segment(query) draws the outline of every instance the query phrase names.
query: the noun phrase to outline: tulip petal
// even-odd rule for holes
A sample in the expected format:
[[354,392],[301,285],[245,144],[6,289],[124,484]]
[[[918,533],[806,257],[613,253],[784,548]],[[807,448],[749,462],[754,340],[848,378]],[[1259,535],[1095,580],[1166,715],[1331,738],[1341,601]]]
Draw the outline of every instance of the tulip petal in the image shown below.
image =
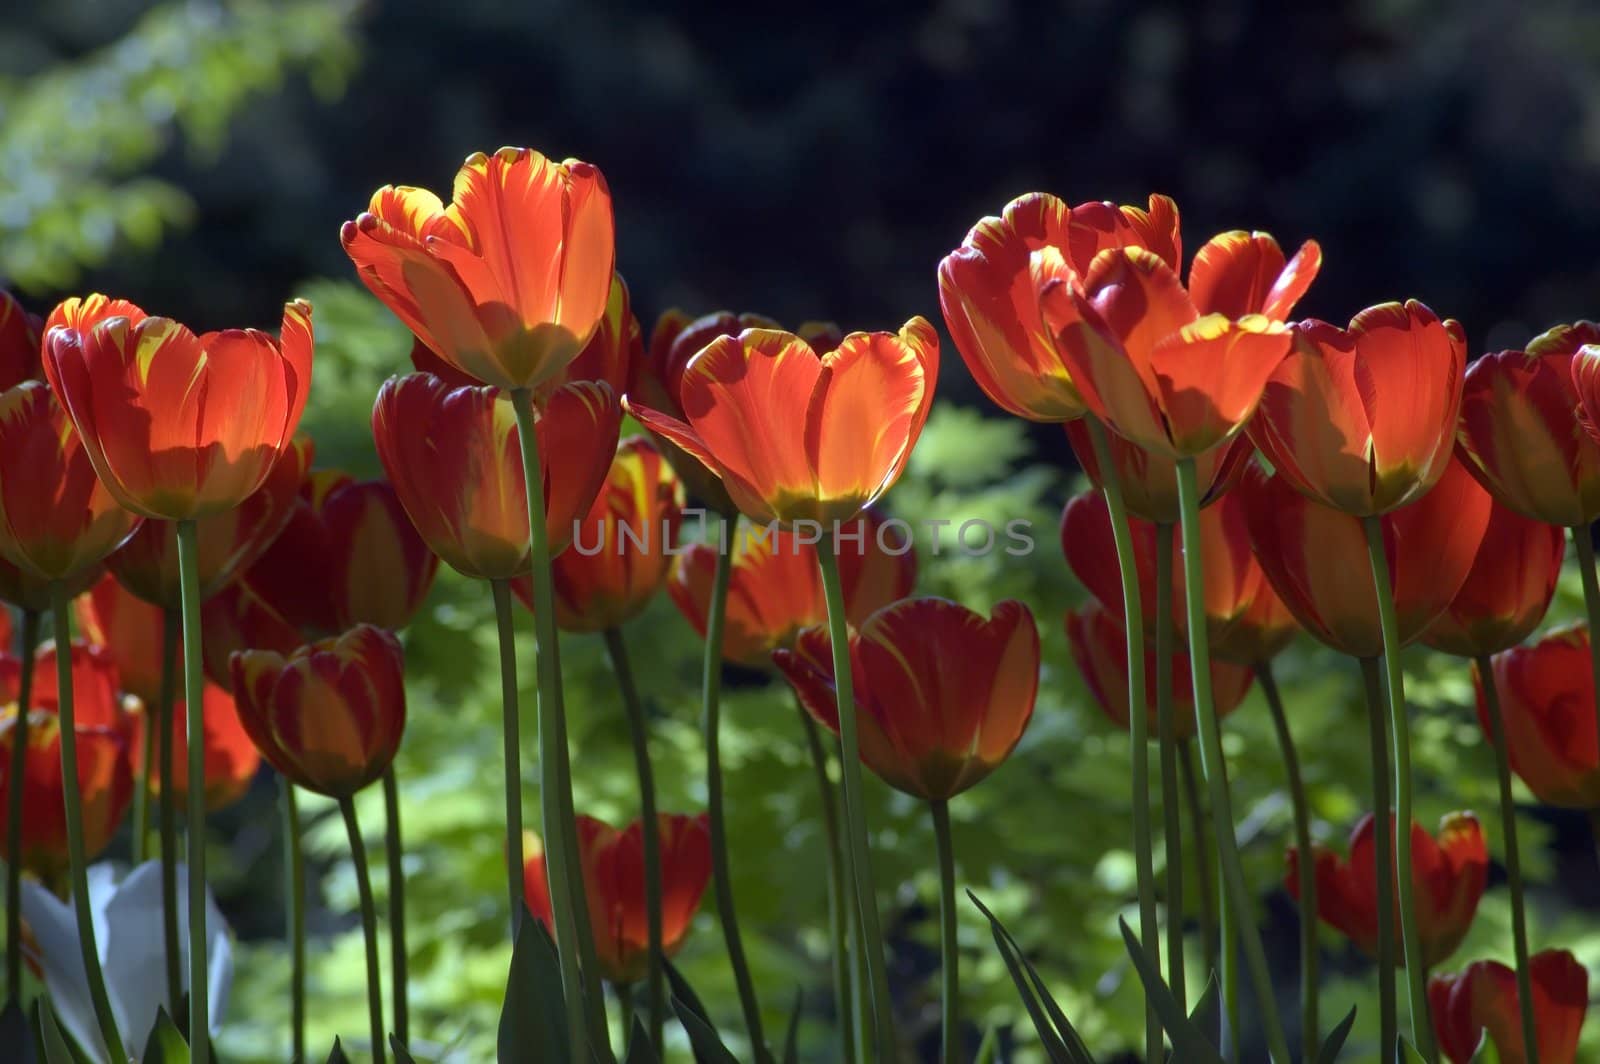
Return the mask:
[[889,333],[856,333],[846,337],[837,350],[825,356],[805,414],[805,456],[814,477],[816,495],[826,502],[844,502],[847,508],[859,508],[875,497],[902,468],[920,427],[917,422],[927,405],[924,366],[916,352]]
[[1236,321],[1209,314],[1157,342],[1150,354],[1150,366],[1157,383],[1172,445],[1185,456],[1203,453],[1226,441],[1248,421],[1259,403],[1266,383],[1290,346],[1290,334],[1282,324],[1254,314]]
[[1188,274],[1188,292],[1200,314],[1216,313],[1232,319],[1265,312],[1270,291],[1285,268],[1285,258],[1276,240],[1267,233],[1236,230],[1214,235],[1196,254]]

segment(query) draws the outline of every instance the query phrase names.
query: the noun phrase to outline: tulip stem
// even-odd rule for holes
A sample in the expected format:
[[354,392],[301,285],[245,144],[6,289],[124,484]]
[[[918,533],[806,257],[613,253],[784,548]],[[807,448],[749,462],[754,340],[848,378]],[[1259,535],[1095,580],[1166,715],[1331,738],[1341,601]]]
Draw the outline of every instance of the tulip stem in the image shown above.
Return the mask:
[[386,1057],[376,911],[370,879],[366,849],[359,827],[353,799],[349,796],[339,799],[339,807],[346,826],[357,881],[360,911],[364,934],[367,975],[367,994],[373,1059],[378,1064],[383,1064]]
[[1318,1004],[1318,925],[1315,869],[1311,846],[1310,813],[1298,755],[1292,736],[1282,698],[1270,662],[1264,659],[1255,665],[1254,671],[1269,708],[1282,755],[1290,797],[1298,854],[1298,887],[1300,898],[1301,997],[1303,1060],[1315,1061],[1320,1051]]
[[282,803],[286,876],[285,884],[291,964],[290,974],[292,1062],[305,1061],[305,893],[306,881],[297,802],[293,784],[286,777],[282,777]]
[[[863,785],[849,640],[849,626],[836,554],[837,544],[831,538],[817,549],[827,609],[841,744],[842,791],[847,844],[844,848],[847,873],[853,886],[858,935],[857,945],[862,955],[871,994],[877,1051],[876,1056],[861,1046],[861,1060],[894,1061],[898,1056],[886,967],[885,949],[876,900],[864,806]],[[858,1031],[858,1045],[865,1040],[864,1032]]]
[[1571,527],[1570,532],[1576,551],[1582,584],[1590,638],[1591,665],[1596,693],[1595,712],[1600,719],[1600,577],[1597,577],[1595,552],[1589,525],[1576,525]]
[[111,1060],[119,1063],[128,1059],[119,1035],[105,984],[98,952],[88,880],[76,736],[69,609],[70,605],[65,585],[59,580],[51,584],[51,608],[55,636],[60,745],[62,762],[65,817],[72,885],[71,890],[76,917],[78,937],[90,995],[102,1038]]
[[1175,634],[1172,605],[1173,595],[1173,549],[1174,527],[1169,521],[1156,525],[1156,565],[1155,640],[1157,719],[1166,868],[1166,916],[1168,980],[1171,991],[1180,1008],[1187,1012],[1186,974],[1184,960],[1184,878],[1181,821],[1178,794],[1176,739],[1173,699],[1173,654]]
[[663,884],[655,788],[650,754],[648,721],[635,681],[622,631],[613,626],[605,631],[604,638],[628,720],[640,793],[642,841],[647,917],[647,934],[649,963],[647,981],[648,1007],[648,1030],[652,1045],[661,1053],[665,1018],[662,896]]
[[707,763],[707,801],[713,868],[713,881],[718,911],[754,1059],[761,1062],[768,1058],[757,997],[743,948],[738,924],[729,862],[723,802],[723,783],[720,759],[720,697],[723,641],[727,599],[731,577],[732,541],[739,520],[719,514],[716,532],[717,556],[707,620],[703,681],[702,722]]
[[828,771],[828,754],[819,726],[797,699],[796,706],[806,738],[817,781],[819,800],[827,844],[829,903],[833,974],[840,1045],[840,1060],[846,1064],[855,1064],[855,1047],[849,949],[850,934],[839,833],[838,813],[835,790]]
[[[515,649],[515,627],[508,581],[493,579],[490,583],[496,613],[500,656],[502,696],[503,758],[506,834],[506,850],[510,927],[514,937],[525,909],[523,834],[521,802],[520,731],[519,690]],[[559,841],[559,836],[548,839],[549,847],[554,850]]]
[[[1136,878],[1141,942],[1160,965],[1160,940],[1155,896],[1150,801],[1147,701],[1145,679],[1144,626],[1137,565],[1127,512],[1105,428],[1096,418],[1085,417],[1109,513],[1121,580],[1128,675],[1131,746],[1131,780]],[[1162,1052],[1162,1027],[1147,992],[1146,997],[1146,1060],[1159,1060]]]
[[1177,463],[1177,478],[1180,503],[1190,662],[1202,766],[1211,793],[1220,870],[1226,889],[1224,903],[1231,912],[1254,988],[1269,1049],[1275,1059],[1285,1061],[1291,1058],[1276,1004],[1275,990],[1258,929],[1250,916],[1250,898],[1241,867],[1211,683],[1211,667],[1206,619],[1199,519],[1199,495],[1194,458],[1180,458]]
[[[156,763],[157,722],[151,718],[151,712],[157,707],[145,706],[142,712],[143,724],[139,755],[137,763],[138,771],[133,797],[131,850],[133,863],[136,867],[147,859],[149,847],[151,782]],[[163,642],[168,637],[163,625]]]
[[394,1016],[394,1033],[402,1043],[409,1043],[408,1000],[408,961],[406,941],[403,853],[397,780],[392,762],[384,773],[382,780],[386,818],[385,842],[388,882],[388,912],[391,947],[392,982],[391,993]]
[[1205,810],[1202,804],[1194,761],[1191,740],[1183,738],[1178,745],[1179,763],[1186,802],[1190,815],[1200,902],[1200,932],[1206,972],[1217,971],[1216,908],[1209,857],[1209,847]]
[[1476,657],[1476,666],[1490,729],[1490,739],[1495,755],[1501,816],[1505,843],[1505,863],[1510,896],[1513,939],[1522,1036],[1526,1064],[1538,1064],[1539,1052],[1529,960],[1524,894],[1516,827],[1516,813],[1503,719],[1493,667],[1488,654]]
[[6,868],[7,880],[7,1003],[20,1005],[22,984],[21,916],[20,890],[24,780],[27,765],[29,721],[33,687],[36,647],[39,635],[40,617],[37,610],[23,609],[20,626],[18,699],[10,737],[12,745],[7,802]]
[[536,670],[539,692],[539,770],[542,823],[549,860],[550,886],[573,1061],[590,1064],[591,1050],[608,1059],[611,1053],[601,980],[583,891],[555,613],[551,559],[545,509],[544,478],[535,423],[534,400],[530,388],[513,389],[509,395],[517,422],[528,510],[533,601],[536,631]]
[[183,996],[177,891],[178,843],[174,791],[164,783],[174,776],[174,728],[179,648],[182,622],[178,611],[168,608],[162,611],[162,654],[157,724],[159,773],[162,784],[158,797],[158,824],[160,832],[162,909],[164,952],[169,1011],[176,1017]]
[[1420,930],[1417,924],[1411,841],[1412,807],[1411,760],[1402,671],[1399,656],[1398,624],[1380,518],[1368,515],[1363,521],[1379,611],[1391,736],[1394,755],[1396,874],[1399,898],[1401,938],[1404,948],[1413,1043],[1425,1061],[1434,1062],[1437,1058],[1429,1012],[1425,966],[1420,946]]
[[[180,574],[188,772],[186,828],[189,949],[189,1039],[193,1064],[208,1064],[210,1053],[209,1040],[208,973],[206,931],[205,750],[202,658],[201,599],[199,586],[197,528],[193,518],[176,522],[177,550]],[[163,791],[169,787],[164,778]]]
[[[1370,756],[1372,776],[1374,828],[1375,894],[1378,898],[1394,898],[1394,853],[1390,812],[1388,740],[1383,705],[1381,672],[1376,658],[1362,657],[1360,661],[1369,720]],[[1391,904],[1377,904],[1377,972],[1379,983],[1380,1020],[1380,1054],[1386,1059],[1395,1051],[1398,1029],[1395,994],[1396,949],[1393,924],[1395,907]],[[1309,864],[1312,860],[1309,855],[1302,863]]]
[[942,1014],[941,1032],[942,1060],[945,1064],[960,1064],[959,961],[953,849],[947,800],[929,802],[932,815],[939,869],[940,897]]

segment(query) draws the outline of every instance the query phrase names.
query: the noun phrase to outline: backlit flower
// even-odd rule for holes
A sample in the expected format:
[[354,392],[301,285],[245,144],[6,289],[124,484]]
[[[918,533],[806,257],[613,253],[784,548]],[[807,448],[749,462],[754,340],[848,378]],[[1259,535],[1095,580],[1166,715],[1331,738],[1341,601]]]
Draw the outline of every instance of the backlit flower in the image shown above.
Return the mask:
[[[1441,1050],[1451,1064],[1471,1064],[1486,1034],[1501,1064],[1527,1064],[1522,1034],[1520,1002],[1515,971],[1497,961],[1477,961],[1458,974],[1434,976],[1428,986],[1432,1018]],[[1588,972],[1567,950],[1545,950],[1530,957],[1529,972],[1534,999],[1534,1023],[1540,1064],[1577,1064],[1580,1033],[1588,1007]]]
[[[1600,756],[1597,752],[1594,684],[1587,627],[1576,624],[1550,633],[1532,644],[1512,648],[1494,656],[1491,663],[1502,712],[1510,766],[1542,803],[1575,809],[1591,809],[1600,805]],[[1478,715],[1486,737],[1491,734],[1482,692],[1482,679],[1473,668],[1478,690]]]

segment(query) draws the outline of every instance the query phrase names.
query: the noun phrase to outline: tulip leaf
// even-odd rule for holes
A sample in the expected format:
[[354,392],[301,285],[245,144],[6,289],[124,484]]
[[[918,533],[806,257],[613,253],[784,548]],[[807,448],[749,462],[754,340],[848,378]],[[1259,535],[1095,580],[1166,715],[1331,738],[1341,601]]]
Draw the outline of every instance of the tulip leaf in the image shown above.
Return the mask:
[[786,1032],[782,1058],[783,1064],[799,1064],[798,1045],[799,1024],[803,1005],[803,990],[797,987],[794,1004]]
[[531,1051],[536,1059],[565,1060],[570,1059],[569,1033],[566,1029],[559,960],[555,945],[543,923],[530,915],[524,907],[521,915],[512,954],[504,1004],[499,1025],[497,1059],[503,1064],[512,1064],[527,1059]]
[[1219,990],[1215,977],[1209,977],[1205,987],[1193,1010],[1189,1013],[1189,1022],[1220,1054],[1224,1044],[1224,1019]]
[[736,1059],[723,1044],[703,1004],[686,980],[673,964],[668,962],[664,965],[671,989],[672,1007],[689,1038],[697,1064],[736,1064]]
[[191,1058],[190,1049],[185,1039],[164,1008],[158,1008],[157,1017],[140,1058],[141,1064],[188,1064]]
[[1352,1005],[1348,1013],[1331,1031],[1319,1050],[1316,1064],[1335,1064],[1355,1021],[1356,1015],[1356,1006]]
[[331,1051],[325,1064],[350,1064],[349,1059],[343,1050],[340,1040],[336,1035]]
[[39,1029],[39,1040],[42,1046],[45,1064],[76,1064],[76,1060],[55,1020],[48,998],[42,997],[37,1000],[35,1010],[35,1021]]
[[391,1033],[389,1037],[390,1048],[396,1064],[416,1064],[415,1059],[410,1053],[408,1049],[396,1034]]
[[1225,1064],[1218,1050],[1188,1018],[1162,979],[1158,964],[1137,937],[1125,920],[1119,917],[1119,926],[1135,968],[1145,989],[1147,999],[1157,1014],[1173,1045],[1173,1059],[1189,1064]]
[[1398,1038],[1396,1059],[1398,1064],[1427,1064],[1424,1056],[1403,1037]]
[[997,1056],[999,1037],[997,1028],[991,1026],[987,1030],[974,1059],[974,1064],[994,1064]]
[[636,1013],[630,1032],[623,1064],[659,1064],[659,1059],[643,1021]]
[[[1052,1064],[1093,1064],[1093,1060],[1077,1033],[1051,998],[1032,966],[1023,956],[1020,949],[1000,922],[969,889],[967,895],[989,921],[993,937],[1024,1006]],[[1048,1003],[1042,1007],[1036,992]]]
[[16,998],[12,998],[0,1014],[0,1045],[15,1047],[16,1057],[18,1064],[38,1064],[39,1060],[34,1032],[21,1006]]

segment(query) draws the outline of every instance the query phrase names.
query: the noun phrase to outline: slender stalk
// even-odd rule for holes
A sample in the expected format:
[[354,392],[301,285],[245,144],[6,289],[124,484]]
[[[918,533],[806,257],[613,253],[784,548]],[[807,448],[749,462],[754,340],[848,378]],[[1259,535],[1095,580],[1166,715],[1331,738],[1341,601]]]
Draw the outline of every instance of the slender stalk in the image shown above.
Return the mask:
[[[1394,898],[1394,867],[1389,779],[1390,763],[1384,717],[1381,672],[1376,658],[1360,658],[1369,720],[1374,822],[1375,886],[1377,898]],[[1394,930],[1394,907],[1392,902],[1377,906],[1378,935],[1377,946],[1380,1010],[1380,1051],[1386,1057],[1394,1052],[1398,1033],[1395,987],[1396,949]]]
[[838,814],[835,791],[828,770],[828,754],[818,725],[797,699],[796,706],[806,738],[816,777],[827,846],[830,927],[832,948],[832,965],[836,1005],[840,1060],[849,1064],[855,1061],[855,1042],[851,984],[852,978],[849,952],[850,930],[843,865],[840,849]]
[[[1147,706],[1145,679],[1144,625],[1137,567],[1128,518],[1104,426],[1092,416],[1086,418],[1096,460],[1101,471],[1102,491],[1108,507],[1121,580],[1128,674],[1131,745],[1131,781],[1137,892],[1141,942],[1160,964],[1160,942],[1155,894],[1151,826]],[[1146,1060],[1159,1060],[1162,1050],[1162,1029],[1157,1015],[1146,994]]]
[[20,670],[16,714],[11,733],[10,785],[7,800],[6,854],[12,857],[6,861],[7,975],[7,1004],[20,1004],[22,983],[21,915],[20,887],[23,798],[28,748],[29,714],[31,709],[36,647],[38,642],[40,619],[38,611],[24,609],[22,613],[18,651]]
[[291,1003],[292,1061],[297,1063],[306,1060],[305,1047],[306,988],[305,977],[305,899],[306,881],[297,802],[293,784],[286,778],[281,778],[286,876],[285,889],[291,959],[290,991]]
[[1501,815],[1505,844],[1505,860],[1510,896],[1514,950],[1525,1064],[1538,1064],[1539,1056],[1529,959],[1523,885],[1517,836],[1515,807],[1502,712],[1490,656],[1486,654],[1476,658],[1476,666],[1484,696],[1486,713],[1490,726],[1490,739],[1495,753]]
[[1187,1012],[1186,978],[1184,958],[1184,879],[1181,816],[1178,797],[1177,760],[1173,698],[1173,653],[1176,632],[1173,617],[1173,524],[1162,522],[1156,527],[1156,596],[1155,639],[1157,718],[1166,867],[1166,916],[1168,980],[1170,989],[1180,1008]]
[[[144,726],[142,732],[138,777],[135,783],[132,816],[132,858],[135,866],[143,863],[149,856],[151,778],[156,766],[157,721],[151,718],[151,714],[157,707],[146,706],[143,710]],[[163,623],[163,649],[168,638],[176,639],[176,630],[169,636]]]
[[1301,1020],[1304,1060],[1315,1061],[1320,1051],[1318,1005],[1318,963],[1317,910],[1315,869],[1311,847],[1310,814],[1298,755],[1288,723],[1282,698],[1269,661],[1260,661],[1255,666],[1255,674],[1268,704],[1283,759],[1290,795],[1298,854],[1298,884],[1300,899],[1301,999]]
[[959,1005],[959,962],[953,852],[947,800],[929,802],[933,820],[940,876],[940,898],[942,1017],[941,1031],[942,1061],[946,1064],[959,1064],[961,1059]]
[[662,947],[662,875],[657,808],[648,739],[648,721],[636,685],[623,636],[619,629],[612,628],[603,633],[629,723],[640,793],[642,838],[645,879],[649,965],[647,981],[648,1009],[648,1029],[652,1043],[659,1052],[662,1045],[665,1012],[664,991],[664,955]]
[[1394,753],[1396,874],[1399,897],[1401,938],[1404,948],[1413,1043],[1426,1061],[1436,1061],[1419,927],[1417,923],[1411,840],[1412,808],[1412,780],[1409,733],[1399,652],[1398,623],[1379,518],[1371,515],[1363,520],[1379,611],[1391,738]]
[[1589,526],[1572,526],[1570,532],[1577,554],[1577,559],[1581,577],[1590,638],[1591,663],[1596,691],[1596,715],[1600,718],[1600,578],[1597,578],[1595,553]]
[[898,1055],[887,976],[885,951],[874,888],[862,790],[863,786],[846,613],[836,554],[837,544],[830,539],[817,550],[827,606],[841,744],[841,772],[844,817],[847,844],[844,848],[847,874],[853,886],[858,928],[857,946],[862,954],[871,995],[877,1056],[861,1051],[862,1060],[894,1061]]
[[1217,972],[1218,962],[1217,954],[1216,899],[1213,890],[1213,879],[1208,855],[1210,851],[1205,812],[1201,799],[1191,740],[1185,738],[1178,745],[1179,761],[1186,802],[1190,815],[1200,902],[1200,933],[1204,954],[1205,971]]
[[204,721],[201,624],[197,532],[195,521],[191,519],[176,522],[176,530],[181,589],[184,680],[188,753],[186,830],[189,949],[189,1040],[193,1064],[208,1064],[210,1053],[205,895],[206,891]]
[[178,681],[178,660],[182,623],[179,611],[169,608],[163,611],[162,660],[157,723],[159,770],[163,784],[157,797],[161,855],[161,880],[164,953],[169,1010],[176,1017],[182,996],[182,981],[176,870],[179,854],[174,792],[164,781],[172,779],[175,770],[174,757],[175,704]]
[[1223,756],[1211,685],[1210,657],[1204,605],[1204,577],[1201,561],[1198,485],[1193,458],[1183,458],[1176,463],[1180,503],[1191,667],[1202,768],[1207,779],[1215,820],[1219,865],[1226,888],[1224,901],[1237,927],[1245,963],[1251,977],[1269,1050],[1280,1061],[1290,1060],[1287,1041],[1278,1014],[1273,983],[1258,929],[1251,918],[1249,894],[1240,864],[1230,798],[1222,764]]
[[394,1016],[394,1032],[402,1043],[409,1043],[408,1000],[408,960],[406,944],[403,853],[397,780],[392,764],[384,773],[382,783],[385,802],[386,824],[385,838],[388,884],[388,913],[391,947],[392,982],[391,993]]
[[339,805],[347,830],[357,882],[361,916],[365,942],[368,1006],[373,1059],[377,1064],[383,1064],[386,1056],[376,910],[370,879],[366,848],[361,835],[353,799],[349,796],[339,799]]
[[[1228,1043],[1224,1046],[1226,1058],[1234,1064],[1240,1059],[1241,1005],[1238,922],[1228,903],[1229,893],[1223,866],[1219,863],[1215,882],[1219,901],[1219,960],[1223,1002],[1228,1030]],[[1220,761],[1220,772],[1225,788],[1229,783],[1227,763],[1224,756]],[[1217,823],[1213,815],[1211,823],[1214,829]]]
[[[505,808],[507,876],[511,933],[514,938],[525,910],[523,870],[524,863],[521,791],[519,690],[515,649],[515,630],[509,586],[506,580],[492,580],[490,584],[496,613],[502,686],[503,766]],[[555,848],[559,837],[546,839],[548,847]]]
[[723,638],[728,591],[731,578],[732,540],[738,521],[719,514],[716,532],[718,553],[708,614],[703,675],[702,724],[706,754],[708,817],[711,839],[714,889],[719,916],[749,1038],[757,1061],[767,1059],[758,1001],[743,948],[732,886],[723,802],[723,783],[720,759],[720,696]]
[[62,759],[65,815],[73,899],[80,947],[92,1003],[102,1038],[112,1061],[121,1062],[128,1059],[119,1035],[105,984],[97,949],[91,902],[89,895],[77,750],[68,597],[64,584],[56,580],[50,589],[56,651],[60,746]]

